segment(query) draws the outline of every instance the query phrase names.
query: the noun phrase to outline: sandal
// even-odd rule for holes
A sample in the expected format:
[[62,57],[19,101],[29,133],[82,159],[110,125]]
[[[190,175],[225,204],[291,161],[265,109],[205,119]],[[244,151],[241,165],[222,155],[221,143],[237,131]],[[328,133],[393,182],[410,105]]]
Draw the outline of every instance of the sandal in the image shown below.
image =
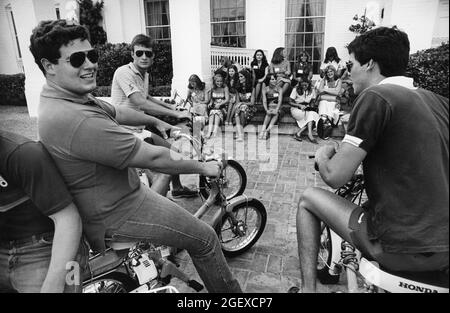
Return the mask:
[[297,133],[295,134],[294,134],[293,138],[296,140],[301,142],[302,140],[300,135],[299,137]]

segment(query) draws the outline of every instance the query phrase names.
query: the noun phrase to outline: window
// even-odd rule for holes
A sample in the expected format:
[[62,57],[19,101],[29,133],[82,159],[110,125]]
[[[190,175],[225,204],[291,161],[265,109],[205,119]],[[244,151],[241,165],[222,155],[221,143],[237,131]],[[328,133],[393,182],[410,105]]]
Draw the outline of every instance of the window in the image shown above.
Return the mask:
[[152,37],[155,41],[160,42],[164,41],[169,43],[171,39],[170,23],[169,4],[169,0],[145,0],[144,3],[145,8],[146,30],[148,36]]
[[287,0],[286,13],[286,47],[288,51],[288,59],[291,64],[295,63],[297,58],[301,51],[305,50],[309,54],[313,69],[313,74],[318,74],[323,57],[323,46],[325,22],[325,0]]
[[212,36],[211,41],[212,46],[213,45],[246,48],[245,21],[245,0],[211,0],[211,32]]

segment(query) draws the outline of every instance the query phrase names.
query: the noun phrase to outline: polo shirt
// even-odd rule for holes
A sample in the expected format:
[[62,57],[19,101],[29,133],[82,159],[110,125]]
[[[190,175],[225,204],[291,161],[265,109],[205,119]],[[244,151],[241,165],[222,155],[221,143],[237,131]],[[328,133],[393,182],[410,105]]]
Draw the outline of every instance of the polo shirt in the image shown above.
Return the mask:
[[385,251],[393,253],[410,253],[447,252],[449,247],[449,100],[424,89],[414,87],[412,79],[404,77],[390,77],[375,85],[364,90],[357,98],[349,120],[348,133],[342,141],[366,150],[367,154],[363,162],[366,190],[369,201],[368,208],[368,238],[379,240]]
[[[140,92],[144,98],[147,98],[149,91],[149,73],[146,72],[144,76],[143,76],[131,61],[130,63],[122,66],[117,69],[114,74],[111,89],[111,98],[112,104],[116,107],[123,105],[133,109],[137,111],[141,111],[139,107],[131,102],[129,98],[133,93]],[[140,131],[146,127],[143,126],[125,126],[134,131]]]
[[89,95],[81,97],[61,88],[48,80],[41,93],[38,115],[38,128],[40,139],[55,161],[72,195],[79,210],[83,223],[83,228],[93,250],[102,252],[105,248],[104,240],[105,232],[111,224],[119,222],[132,215],[141,205],[145,197],[145,193],[135,170],[128,167],[130,162],[140,148],[141,141],[116,121],[114,107]]
[[66,186],[51,157],[42,144],[31,140],[20,135],[0,130],[0,174],[7,183],[7,187],[0,187],[0,240],[16,240],[54,231],[54,223],[48,216],[54,214],[68,206],[72,202],[72,198]]

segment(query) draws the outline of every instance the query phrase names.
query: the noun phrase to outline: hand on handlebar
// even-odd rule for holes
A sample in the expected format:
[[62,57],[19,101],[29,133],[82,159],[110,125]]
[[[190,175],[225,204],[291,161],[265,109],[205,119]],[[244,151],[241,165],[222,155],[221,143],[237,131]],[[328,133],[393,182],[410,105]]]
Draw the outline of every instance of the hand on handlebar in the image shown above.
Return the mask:
[[160,133],[164,139],[168,139],[170,137],[172,138],[176,138],[181,130],[179,127],[173,126],[169,124],[162,121],[160,121],[156,127],[156,128]]
[[203,163],[203,172],[202,174],[207,177],[214,178],[219,178],[222,170],[222,162],[220,161],[210,161],[208,162]]

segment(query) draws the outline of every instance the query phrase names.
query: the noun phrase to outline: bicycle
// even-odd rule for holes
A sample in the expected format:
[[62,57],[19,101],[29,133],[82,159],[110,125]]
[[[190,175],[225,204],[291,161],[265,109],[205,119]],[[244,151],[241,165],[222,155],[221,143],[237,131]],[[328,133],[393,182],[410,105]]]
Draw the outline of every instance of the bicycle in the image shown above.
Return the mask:
[[[384,268],[376,262],[364,255],[349,243],[344,240],[324,223],[322,223],[317,273],[317,277],[322,284],[337,284],[340,279],[340,275],[345,271],[347,282],[347,289],[349,293],[354,293],[359,292],[358,273],[363,281],[363,288],[368,292],[374,292],[382,291],[387,292],[420,293],[428,292],[445,293],[449,293],[448,274],[440,271],[420,272],[395,272]],[[335,191],[336,194],[360,206],[366,198],[365,193],[364,176],[360,173],[356,173],[349,182]],[[316,164],[314,169],[318,170]]]
[[[158,247],[148,242],[139,242],[121,243],[106,241],[108,248],[104,255],[93,255],[89,261],[89,275],[86,276],[83,290],[87,292],[161,292],[177,292],[169,284],[172,276],[179,278],[197,291],[203,289],[202,285],[194,280],[190,280],[174,263],[175,257],[173,249],[163,246]],[[267,213],[265,207],[259,200],[242,195],[228,200],[222,191],[224,182],[223,171],[227,166],[227,161],[225,155],[220,161],[222,165],[221,175],[217,178],[207,180],[211,187],[209,196],[203,205],[193,215],[200,219],[214,207],[218,208],[209,223],[218,235],[224,255],[231,257],[242,254],[253,246],[263,233],[267,219]],[[194,138],[186,134],[180,134],[191,140]]]
[[[209,151],[205,151],[205,145],[206,141],[200,129],[196,129],[195,119],[198,115],[192,111],[192,105],[181,98],[175,90],[173,98],[174,100],[180,98],[176,107],[177,110],[185,110],[189,112],[191,116],[190,122],[186,125],[189,131],[190,136],[176,136],[178,140],[181,138],[187,139],[189,145],[187,149],[179,148],[181,153],[185,152],[185,156],[192,159],[195,158],[202,162],[209,160],[216,159],[221,156],[221,151],[216,152],[211,149]],[[230,158],[228,160],[228,165],[224,173],[224,183],[223,190],[225,195],[228,200],[241,195],[244,193],[247,183],[247,176],[245,170],[239,162]],[[211,186],[210,186],[206,177],[200,175],[198,184],[200,194],[204,199],[208,199]],[[175,141],[174,146],[181,145],[183,144],[179,141]],[[177,134],[182,134],[181,132]]]

